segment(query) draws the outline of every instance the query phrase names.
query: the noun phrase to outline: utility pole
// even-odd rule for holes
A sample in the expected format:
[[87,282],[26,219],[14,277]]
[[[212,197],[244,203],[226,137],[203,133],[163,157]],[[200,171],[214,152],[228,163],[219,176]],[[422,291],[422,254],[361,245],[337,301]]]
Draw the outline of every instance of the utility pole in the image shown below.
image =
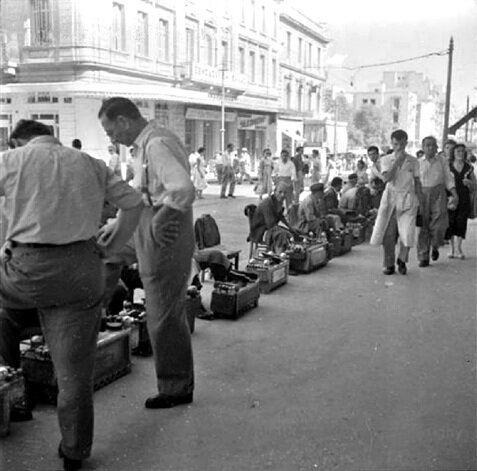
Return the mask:
[[225,69],[225,64],[222,64],[221,79],[221,131],[220,129],[221,136],[221,151],[222,155],[224,155],[225,147],[225,85],[224,81]]
[[338,109],[338,103],[336,98],[335,97],[334,110],[334,134],[333,151],[334,157],[336,160],[337,152],[337,129]]
[[[467,121],[465,125],[465,141],[466,143],[469,142],[468,136],[469,126],[469,121]],[[466,106],[466,114],[468,114],[470,110],[470,99],[469,95],[467,95]]]
[[453,37],[451,37],[449,42],[448,59],[447,82],[446,90],[445,109],[444,119],[443,134],[442,147],[443,147],[447,139],[449,123],[450,105],[451,92],[452,70],[453,59],[454,43]]

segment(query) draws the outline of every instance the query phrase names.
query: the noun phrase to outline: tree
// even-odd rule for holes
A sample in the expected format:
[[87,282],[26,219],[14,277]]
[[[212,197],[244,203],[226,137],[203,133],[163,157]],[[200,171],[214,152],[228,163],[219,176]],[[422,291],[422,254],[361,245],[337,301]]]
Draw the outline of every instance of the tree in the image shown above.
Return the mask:
[[373,105],[364,105],[355,112],[352,121],[354,129],[354,137],[359,140],[363,140],[360,144],[365,146],[376,145],[381,147],[387,144],[392,127],[390,122],[385,118],[381,109]]

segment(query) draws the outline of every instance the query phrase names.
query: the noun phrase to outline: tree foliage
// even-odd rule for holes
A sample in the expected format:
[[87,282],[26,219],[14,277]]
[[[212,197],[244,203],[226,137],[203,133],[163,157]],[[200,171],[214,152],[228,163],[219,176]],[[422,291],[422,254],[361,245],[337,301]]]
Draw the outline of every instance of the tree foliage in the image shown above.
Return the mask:
[[373,145],[377,145],[381,147],[388,144],[390,132],[392,127],[390,122],[385,118],[383,113],[380,108],[373,105],[364,105],[354,113],[352,121],[350,140],[359,142],[355,142],[355,145],[368,146]]

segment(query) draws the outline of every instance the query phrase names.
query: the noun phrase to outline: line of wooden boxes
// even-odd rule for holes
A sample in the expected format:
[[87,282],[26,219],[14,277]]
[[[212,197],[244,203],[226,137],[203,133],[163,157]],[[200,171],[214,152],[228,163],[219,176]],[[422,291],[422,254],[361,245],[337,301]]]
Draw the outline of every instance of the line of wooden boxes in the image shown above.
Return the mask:
[[231,271],[227,282],[215,282],[211,300],[211,309],[215,317],[237,319],[247,311],[259,305],[258,304],[260,293],[267,293],[287,283],[290,270],[296,273],[309,273],[326,265],[331,258],[340,256],[350,251],[352,247],[365,241],[369,232],[367,222],[349,223],[344,230],[330,230],[327,235],[316,237],[301,236],[295,237],[286,253],[278,255],[266,250],[258,250],[256,254],[248,263],[243,272],[237,271]]

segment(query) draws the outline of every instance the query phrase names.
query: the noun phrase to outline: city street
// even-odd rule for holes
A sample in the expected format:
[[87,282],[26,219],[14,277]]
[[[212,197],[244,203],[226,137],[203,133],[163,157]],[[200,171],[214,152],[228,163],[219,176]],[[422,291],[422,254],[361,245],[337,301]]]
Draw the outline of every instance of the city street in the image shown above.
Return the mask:
[[[156,393],[152,359],[133,357],[132,372],[95,393],[96,427],[93,455],[84,462],[84,470],[113,471],[286,471],[324,470],[377,471],[477,470],[476,444],[476,244],[477,222],[473,220],[464,245],[466,260],[449,260],[444,246],[439,260],[427,268],[419,268],[413,248],[407,276],[384,276],[381,271],[381,249],[364,244],[354,247],[350,253],[330,261],[327,266],[311,274],[290,277],[288,284],[260,298],[258,307],[237,320],[197,321],[193,341],[195,357],[196,388],[193,404],[166,410],[145,410],[144,399]],[[60,471],[62,463],[56,454],[60,437],[54,407],[38,406],[32,422],[12,424],[10,436],[0,442],[0,471]],[[244,267],[248,258],[248,222],[242,211],[245,205],[259,202],[249,183],[237,186],[236,199],[220,200],[218,186],[211,183],[204,193],[205,199],[195,202],[195,218],[207,212],[217,220],[224,246],[241,249],[240,266]],[[208,308],[213,282],[206,279],[202,294]]]

